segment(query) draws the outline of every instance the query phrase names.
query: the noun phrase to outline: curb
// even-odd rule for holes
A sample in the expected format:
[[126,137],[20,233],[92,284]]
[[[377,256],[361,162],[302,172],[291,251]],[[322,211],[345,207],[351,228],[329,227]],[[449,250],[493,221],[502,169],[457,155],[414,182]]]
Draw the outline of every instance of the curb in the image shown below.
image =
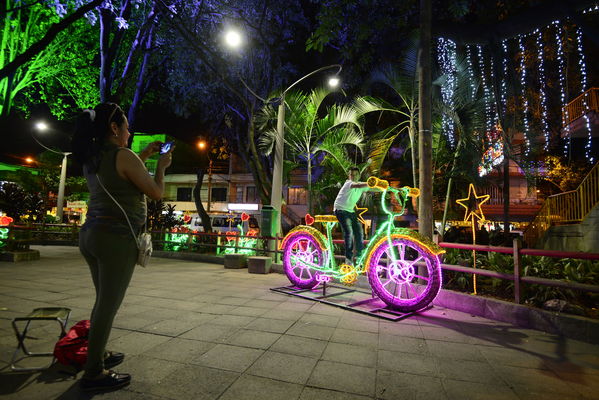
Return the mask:
[[[593,344],[599,344],[599,320],[574,315],[548,311],[525,305],[517,304],[497,299],[479,296],[442,289],[437,297],[433,302],[434,305],[498,321],[509,323],[519,327],[533,329]],[[179,253],[156,251],[152,256],[224,264],[224,257],[218,256],[193,253]],[[363,289],[369,289],[370,287],[366,278],[360,275],[356,286]],[[271,267],[272,272],[284,274],[282,264],[273,263]]]

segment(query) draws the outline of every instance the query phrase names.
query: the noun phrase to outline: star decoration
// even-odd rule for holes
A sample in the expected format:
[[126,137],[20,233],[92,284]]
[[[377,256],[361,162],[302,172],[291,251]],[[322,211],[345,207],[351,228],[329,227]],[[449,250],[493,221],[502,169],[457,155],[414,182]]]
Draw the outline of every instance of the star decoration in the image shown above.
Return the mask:
[[355,207],[357,214],[357,218],[362,224],[366,225],[366,221],[364,219],[362,215],[368,211],[368,208],[363,208],[356,206]]
[[227,219],[226,221],[233,224],[234,220],[235,215],[233,214],[229,214],[227,215]]
[[482,205],[490,199],[490,195],[484,195],[478,196],[472,183],[469,187],[468,197],[466,198],[456,200],[456,202],[466,209],[466,212],[464,217],[464,221],[472,220],[474,222],[475,219],[481,220],[485,219],[482,209]]

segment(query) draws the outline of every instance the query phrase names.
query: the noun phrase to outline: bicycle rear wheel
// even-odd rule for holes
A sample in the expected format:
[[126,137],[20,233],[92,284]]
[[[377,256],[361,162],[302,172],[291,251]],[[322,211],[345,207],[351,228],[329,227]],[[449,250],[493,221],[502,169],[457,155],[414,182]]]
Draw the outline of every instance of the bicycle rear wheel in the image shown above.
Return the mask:
[[324,267],[326,263],[325,259],[326,253],[314,236],[308,232],[302,231],[298,231],[289,233],[283,248],[283,266],[285,273],[290,281],[299,288],[310,289],[318,285],[316,273],[312,268],[312,266]]

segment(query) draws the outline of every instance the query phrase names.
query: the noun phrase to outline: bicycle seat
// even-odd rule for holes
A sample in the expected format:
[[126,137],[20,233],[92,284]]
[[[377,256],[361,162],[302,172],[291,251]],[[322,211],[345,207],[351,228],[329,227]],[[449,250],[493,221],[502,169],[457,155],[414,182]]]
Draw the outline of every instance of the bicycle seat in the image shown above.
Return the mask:
[[338,220],[336,216],[334,215],[317,215],[314,217],[314,221],[317,222],[338,222]]

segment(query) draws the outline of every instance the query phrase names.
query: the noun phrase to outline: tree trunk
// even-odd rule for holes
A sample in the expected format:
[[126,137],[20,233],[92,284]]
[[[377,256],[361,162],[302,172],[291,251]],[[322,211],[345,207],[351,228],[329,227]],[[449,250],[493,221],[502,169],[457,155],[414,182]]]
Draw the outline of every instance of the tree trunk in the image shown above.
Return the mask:
[[99,84],[100,102],[103,103],[108,101],[110,95],[112,83],[110,79],[110,74],[109,45],[112,20],[112,16],[110,11],[104,8],[100,8],[99,11],[100,16],[99,20],[100,28],[100,69]]
[[204,232],[211,233],[212,231],[211,221],[209,216],[203,206],[201,198],[201,189],[203,181],[203,177],[206,171],[199,169],[196,174],[197,176],[197,181],[195,186],[193,190],[193,194],[194,200],[198,214],[202,222],[204,228]]
[[[145,89],[147,86],[145,81],[146,69],[151,52],[150,50],[152,45],[153,40],[154,24],[149,29],[146,39],[143,46],[143,56],[136,85],[136,90],[130,107],[128,113],[128,120],[131,132],[135,132],[136,117],[138,108],[145,93]],[[132,141],[134,134],[132,134],[130,140]]]
[[433,219],[432,200],[432,143],[431,120],[431,56],[430,52],[431,28],[431,0],[420,0],[420,44],[418,66],[419,88],[419,168],[420,199],[419,204],[419,232],[426,237],[432,238]]
[[255,128],[253,118],[253,106],[252,109],[248,110],[249,117],[248,120],[248,143],[250,158],[254,161],[253,164],[255,167],[257,179],[256,184],[260,186],[265,198],[268,198],[269,202],[264,204],[269,204],[271,199],[272,193],[270,193],[270,188],[266,186],[270,180],[267,177],[265,169],[257,150],[256,146],[255,133]]
[[453,184],[453,180],[454,172],[459,155],[459,151],[461,147],[462,142],[462,138],[460,134],[453,159],[452,166],[450,171],[447,189],[446,193],[444,209],[441,227],[441,235],[444,235],[447,218],[448,211],[449,207],[451,189]]
[[[507,245],[510,241],[509,213],[510,193],[510,187],[509,164],[509,157],[504,156],[503,171],[503,212],[505,244]],[[504,142],[504,148],[508,144]]]
[[417,188],[418,186],[417,168],[416,166],[418,162],[415,139],[416,139],[416,127],[413,120],[411,122],[410,120],[409,135],[411,149],[412,167],[413,187]]
[[311,195],[312,183],[311,168],[312,170],[311,163],[311,156],[309,153],[307,161],[307,178],[308,190],[307,194],[308,206],[308,213],[312,215],[312,197]]

